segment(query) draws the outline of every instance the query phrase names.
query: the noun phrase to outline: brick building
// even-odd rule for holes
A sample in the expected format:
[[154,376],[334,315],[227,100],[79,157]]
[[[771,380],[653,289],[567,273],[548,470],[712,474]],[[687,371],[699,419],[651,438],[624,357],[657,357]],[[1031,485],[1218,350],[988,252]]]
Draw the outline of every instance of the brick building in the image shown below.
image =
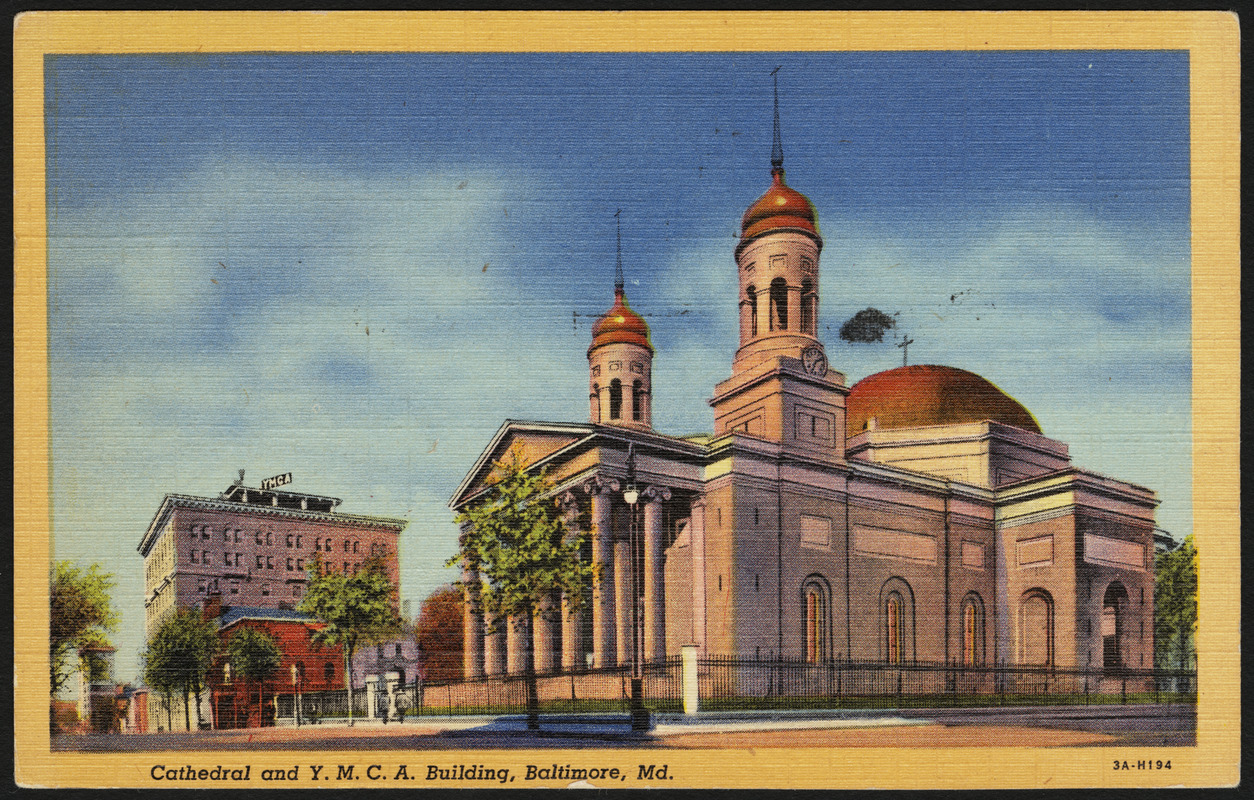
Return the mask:
[[[309,580],[305,567],[320,557],[330,570],[355,570],[370,556],[381,556],[399,596],[399,536],[408,523],[403,519],[341,513],[338,498],[276,489],[244,486],[244,472],[217,497],[167,494],[137,547],[145,562],[145,635],[150,638],[165,620],[181,609],[200,609],[219,618],[224,637],[241,624],[258,625],[279,636],[286,665],[310,654],[308,627],[313,621],[295,611]],[[321,649],[316,674],[308,673],[318,688],[343,688],[343,666],[339,650]],[[354,685],[359,687],[367,675],[361,666],[384,668],[416,659],[412,641],[392,643],[402,654],[375,665],[371,653],[355,659]],[[169,699],[150,693],[151,717],[157,725],[183,726],[188,716],[166,707]],[[240,688],[225,682],[220,671],[209,683],[224,694],[232,724],[248,722],[242,705],[234,704]],[[201,720],[218,719],[213,690],[202,697]],[[327,660],[332,662],[338,684],[322,686]],[[173,701],[181,710],[180,698]]]
[[[583,613],[538,616],[534,623],[538,669],[548,672],[629,663],[634,645],[632,609],[643,615],[642,656],[650,662],[677,655],[682,645],[695,644],[702,655],[826,662],[848,658],[894,663],[1016,664],[1105,669],[1152,667],[1155,494],[1151,490],[1071,465],[1066,443],[1047,437],[1027,409],[985,378],[947,365],[907,366],[870,376],[852,386],[828,364],[818,326],[820,237],[814,205],[785,183],[781,152],[772,161],[771,186],[744,214],[734,255],[738,295],[712,301],[737,304],[741,324],[728,378],[713,388],[713,434],[675,438],[652,430],[654,349],[645,320],[628,306],[620,267],[613,306],[593,327],[588,356],[590,421],[577,423],[505,422],[449,501],[460,512],[481,497],[493,464],[511,450],[555,480],[571,526],[591,534],[585,557],[601,567]],[[512,625],[495,633],[471,596],[466,606],[464,663],[467,676],[521,672],[525,650]],[[548,604],[563,607],[569,598],[553,596]],[[634,546],[628,534],[634,525],[641,535]]]
[[224,605],[284,609],[292,609],[299,602],[307,582],[306,566],[319,556],[333,569],[353,570],[373,554],[386,557],[391,581],[399,587],[398,551],[400,534],[408,523],[402,519],[341,513],[335,510],[342,503],[338,498],[245,486],[241,477],[215,498],[167,494],[137,548],[145,560],[145,620],[147,637],[176,609],[201,608],[211,593],[221,592]]

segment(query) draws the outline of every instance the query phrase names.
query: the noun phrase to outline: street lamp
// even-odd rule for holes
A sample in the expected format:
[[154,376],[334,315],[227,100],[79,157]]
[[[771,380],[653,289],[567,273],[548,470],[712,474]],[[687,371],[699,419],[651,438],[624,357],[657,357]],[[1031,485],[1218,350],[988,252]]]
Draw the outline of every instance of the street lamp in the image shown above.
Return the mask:
[[295,704],[294,708],[295,724],[298,728],[301,724],[300,673],[296,664],[291,664],[291,679],[294,690],[294,698]]
[[640,571],[637,561],[639,530],[637,505],[640,493],[635,485],[635,468],[634,443],[629,442],[627,460],[627,475],[623,498],[630,508],[629,543],[632,584],[631,589],[632,623],[632,668],[630,709],[632,731],[647,731],[650,726],[650,715],[643,702],[643,681],[642,634],[638,600]]

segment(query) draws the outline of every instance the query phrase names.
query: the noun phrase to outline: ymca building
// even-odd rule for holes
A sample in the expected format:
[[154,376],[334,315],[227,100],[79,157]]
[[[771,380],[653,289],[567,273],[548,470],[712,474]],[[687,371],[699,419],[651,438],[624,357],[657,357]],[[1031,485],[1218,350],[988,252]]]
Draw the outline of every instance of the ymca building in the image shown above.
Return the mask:
[[[1029,410],[988,380],[952,365],[911,365],[872,375],[851,386],[827,358],[817,330],[822,242],[815,207],[787,183],[777,139],[768,189],[744,214],[734,254],[738,294],[717,299],[739,308],[739,340],[727,343],[731,375],[713,388],[713,434],[677,438],[652,429],[654,351],[647,322],[629,307],[620,266],[611,308],[595,323],[587,354],[589,418],[582,422],[505,421],[449,501],[458,513],[481,497],[494,464],[512,451],[554,479],[570,525],[589,534],[585,557],[601,567],[582,609],[556,593],[533,622],[537,668],[545,673],[628,664],[637,645],[645,662],[659,662],[694,644],[700,655],[824,662],[840,660],[1121,669],[1153,666],[1154,493],[1146,488],[1085,470],[1070,461],[1067,444],[1047,436]],[[467,677],[521,673],[526,652],[522,635],[485,617],[471,597],[465,612],[464,664]],[[642,543],[633,551],[629,534],[635,521]],[[633,635],[633,608],[642,618],[642,636]],[[462,578],[473,586],[480,578],[469,571]]]

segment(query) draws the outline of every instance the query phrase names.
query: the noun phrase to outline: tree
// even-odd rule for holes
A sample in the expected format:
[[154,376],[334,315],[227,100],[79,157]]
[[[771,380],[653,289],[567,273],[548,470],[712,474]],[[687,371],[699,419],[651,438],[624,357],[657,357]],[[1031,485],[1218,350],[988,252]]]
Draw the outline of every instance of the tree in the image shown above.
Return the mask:
[[396,608],[398,593],[395,585],[388,576],[386,563],[381,556],[371,556],[354,572],[334,572],[319,558],[306,567],[311,581],[297,609],[325,623],[312,634],[313,641],[342,648],[345,680],[348,697],[348,725],[353,726],[352,659],[360,645],[385,642],[396,637],[401,632],[401,621]]
[[884,333],[896,326],[896,320],[891,316],[873,307],[869,307],[858,312],[841,326],[839,336],[841,340],[853,343],[874,343],[882,341]]
[[263,631],[245,627],[236,630],[229,640],[227,648],[233,674],[245,681],[245,687],[250,680],[257,682],[260,720],[262,712],[264,682],[278,671],[281,662],[282,654],[273,637]]
[[423,602],[416,628],[416,639],[422,663],[424,680],[434,682],[460,680],[463,676],[463,596],[460,590],[452,586],[444,586],[431,593]]
[[459,564],[478,573],[482,585],[462,587],[468,598],[476,591],[486,612],[497,620],[497,626],[513,619],[516,633],[525,639],[524,676],[527,689],[528,726],[538,728],[538,689],[536,679],[532,621],[538,609],[551,608],[547,601],[559,590],[579,604],[583,596],[583,588],[593,577],[593,565],[582,562],[580,556],[585,534],[570,535],[562,515],[551,497],[554,487],[544,471],[528,471],[519,453],[514,451],[506,461],[496,463],[484,496],[456,518],[463,531],[459,553],[448,561],[448,566]]
[[184,702],[186,726],[190,729],[189,697],[195,695],[198,727],[203,722],[200,711],[202,694],[206,684],[206,677],[220,646],[220,641],[216,621],[205,619],[202,613],[189,609],[180,611],[165,621],[154,634],[142,656],[145,679],[149,685],[168,695],[180,694]]
[[119,618],[111,606],[110,592],[115,585],[113,575],[102,572],[99,564],[93,564],[84,571],[67,560],[55,563],[50,575],[50,693],[55,697],[64,686],[78,665],[76,655],[85,645],[105,643],[105,633],[115,630]]
[[1198,558],[1193,536],[1189,534],[1177,549],[1156,553],[1154,598],[1155,606],[1155,667],[1169,668],[1174,657],[1177,668],[1186,669],[1191,666],[1191,656],[1197,623],[1197,578]]

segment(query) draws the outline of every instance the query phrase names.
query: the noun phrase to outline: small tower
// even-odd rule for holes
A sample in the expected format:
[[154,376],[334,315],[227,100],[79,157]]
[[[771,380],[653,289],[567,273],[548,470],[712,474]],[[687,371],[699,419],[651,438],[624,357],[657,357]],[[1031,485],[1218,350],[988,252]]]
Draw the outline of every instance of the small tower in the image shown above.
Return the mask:
[[[648,324],[629,307],[625,296],[621,254],[621,225],[617,229],[617,250],[614,305],[592,326],[593,339],[588,351],[590,419],[595,423],[651,430],[651,366],[654,350],[650,341]],[[616,224],[620,212],[615,212]]]
[[822,353],[822,344],[817,337],[817,316],[819,292],[819,255],[823,243],[819,234],[816,211],[808,198],[786,185],[780,129],[777,82],[776,78],[771,178],[771,187],[743,214],[741,240],[735,251],[739,279],[740,345],[734,360],[733,371],[739,372],[780,354],[800,358],[805,351],[815,348]]
[[740,336],[730,378],[717,385],[711,403],[715,413],[715,435],[737,432],[788,445],[798,451],[836,463],[844,462],[846,389],[842,373],[829,369],[822,342],[818,339],[819,255],[822,245],[815,210],[809,199],[785,184],[776,79],[770,188],[743,214],[741,237],[735,251],[739,281]]

